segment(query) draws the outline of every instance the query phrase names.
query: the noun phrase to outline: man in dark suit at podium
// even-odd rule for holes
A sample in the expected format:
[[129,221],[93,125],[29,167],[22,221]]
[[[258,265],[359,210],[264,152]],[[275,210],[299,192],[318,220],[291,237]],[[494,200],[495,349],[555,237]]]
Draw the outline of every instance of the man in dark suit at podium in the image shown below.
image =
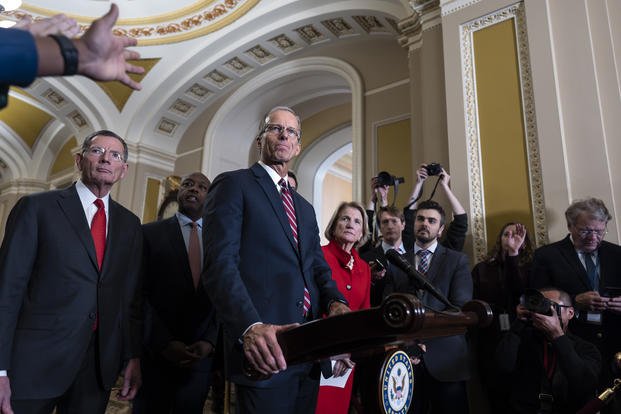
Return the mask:
[[59,412],[104,414],[110,390],[125,362],[125,383],[120,393],[121,399],[132,399],[140,385],[140,341],[142,329],[140,308],[134,300],[139,280],[142,249],[142,233],[139,220],[134,214],[111,199],[109,194],[113,185],[124,177],[127,171],[128,144],[114,132],[104,130],[96,132],[85,138],[80,153],[76,155],[76,163],[81,173],[80,180],[68,188],[24,196],[16,204],[8,219],[0,256],[0,412],[7,413],[12,408],[18,413],[51,413],[56,406]]
[[134,404],[134,413],[157,414],[202,414],[209,389],[212,363],[212,355],[217,338],[217,325],[210,302],[200,281],[203,254],[202,243],[202,216],[210,181],[199,171],[182,178],[177,197],[179,211],[170,218],[143,225],[144,241],[146,311],[144,340],[146,351],[142,361],[143,377],[143,386]]
[[[331,277],[331,273],[320,248],[318,228],[312,206],[286,184],[288,164],[300,152],[301,120],[291,108],[277,107],[269,111],[262,121],[256,141],[261,160],[250,168],[224,173],[215,179],[209,191],[204,219],[206,234],[215,236],[206,238],[206,253],[203,277],[206,288],[225,330],[227,342],[225,347],[228,378],[236,385],[237,409],[242,413],[314,413],[319,382],[311,373],[312,364],[302,364],[288,367],[276,337],[277,332],[322,316],[343,313],[349,310]],[[241,365],[245,357],[259,373],[272,375],[269,380],[253,381],[244,376]]]

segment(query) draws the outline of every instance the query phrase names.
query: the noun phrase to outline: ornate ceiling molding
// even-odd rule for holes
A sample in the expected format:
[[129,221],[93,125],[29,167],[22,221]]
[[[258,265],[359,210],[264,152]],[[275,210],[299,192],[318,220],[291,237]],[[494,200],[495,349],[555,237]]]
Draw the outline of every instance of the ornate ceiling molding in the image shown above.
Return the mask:
[[[255,6],[260,0],[214,0],[206,2],[201,0],[191,5],[172,12],[149,17],[141,18],[119,19],[114,30],[116,34],[129,36],[138,39],[140,46],[157,45],[175,43],[206,35],[227,26],[241,17]],[[47,17],[57,14],[60,10],[53,10],[26,4],[19,9],[2,14],[16,21],[28,16],[35,20],[43,17]],[[94,17],[81,16],[64,13],[79,22],[81,33],[87,30]]]

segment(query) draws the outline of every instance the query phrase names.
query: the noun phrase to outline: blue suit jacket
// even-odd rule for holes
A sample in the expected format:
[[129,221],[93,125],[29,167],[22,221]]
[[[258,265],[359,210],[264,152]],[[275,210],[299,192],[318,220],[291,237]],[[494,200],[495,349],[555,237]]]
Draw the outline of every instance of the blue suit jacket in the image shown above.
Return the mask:
[[268,386],[285,382],[297,367],[292,367],[266,381],[258,382],[248,382],[241,373],[242,350],[238,340],[251,324],[261,322],[280,325],[304,321],[302,309],[305,284],[310,293],[312,318],[317,318],[326,311],[330,301],[343,298],[332,279],[329,267],[325,261],[319,243],[319,234],[313,207],[297,193],[292,192],[298,224],[299,251],[295,244],[280,196],[273,182],[261,165],[255,163],[251,168],[224,173],[217,177],[210,187],[204,220],[206,252],[203,278],[206,290],[214,305],[230,341],[227,351],[228,373],[234,382],[258,386]]
[[15,29],[0,29],[0,61],[4,62],[0,67],[0,109],[6,106],[8,89],[9,85],[27,86],[33,81],[37,73],[38,57],[34,39],[28,31]]

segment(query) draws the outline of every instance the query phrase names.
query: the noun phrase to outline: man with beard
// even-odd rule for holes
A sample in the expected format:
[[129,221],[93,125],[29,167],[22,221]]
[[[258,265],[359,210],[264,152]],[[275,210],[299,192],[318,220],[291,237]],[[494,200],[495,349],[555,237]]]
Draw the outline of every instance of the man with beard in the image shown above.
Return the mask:
[[[435,338],[425,340],[426,351],[422,358],[422,362],[415,367],[415,376],[418,382],[414,390],[412,411],[416,413],[426,413],[430,407],[433,414],[450,414],[468,413],[468,402],[466,390],[466,381],[470,375],[468,364],[468,348],[464,334]],[[416,239],[413,252],[408,252],[403,256],[439,291],[455,306],[461,307],[472,298],[472,284],[467,255],[444,247],[437,242],[444,229],[445,217],[444,209],[435,201],[428,200],[419,204],[415,217],[414,232]],[[399,292],[408,292],[416,294],[426,308],[435,311],[450,311],[447,306],[427,292],[418,290],[415,282],[410,280],[403,272],[399,271],[392,280],[387,282],[386,293]]]
[[[604,389],[612,385],[613,375],[611,369],[613,355],[621,349],[621,336],[618,332],[621,328],[621,246],[603,240],[611,216],[602,200],[593,198],[576,201],[569,206],[565,213],[569,235],[562,240],[535,250],[530,285],[535,288],[554,286],[569,293],[576,308],[576,315],[570,325],[570,331],[578,336],[595,344],[602,354],[603,367],[600,388]],[[608,412],[621,412],[621,399],[616,398],[611,406],[607,406]]]
[[212,355],[217,339],[217,326],[210,302],[200,280],[203,253],[202,244],[202,215],[210,180],[199,171],[182,178],[177,197],[179,212],[167,219],[143,225],[144,241],[144,264],[146,305],[145,332],[144,342],[146,351],[142,363],[144,382],[133,408],[134,413],[168,413],[198,414],[202,413],[209,389],[212,363]]

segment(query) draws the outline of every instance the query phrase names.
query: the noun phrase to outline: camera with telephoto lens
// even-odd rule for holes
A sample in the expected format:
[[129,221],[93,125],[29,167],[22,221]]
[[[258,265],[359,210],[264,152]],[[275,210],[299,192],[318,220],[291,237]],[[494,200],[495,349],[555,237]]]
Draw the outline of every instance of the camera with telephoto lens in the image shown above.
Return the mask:
[[560,314],[560,305],[552,301],[547,298],[539,291],[535,289],[526,289],[524,293],[520,298],[520,304],[530,311],[536,313],[548,316],[552,316],[553,312],[550,306],[553,306],[559,316]]
[[376,178],[375,185],[376,187],[387,186],[394,186],[395,184],[399,184],[404,183],[404,177],[396,177],[385,171],[380,171]]
[[428,176],[436,176],[441,174],[442,172],[442,166],[438,163],[433,162],[425,166]]

